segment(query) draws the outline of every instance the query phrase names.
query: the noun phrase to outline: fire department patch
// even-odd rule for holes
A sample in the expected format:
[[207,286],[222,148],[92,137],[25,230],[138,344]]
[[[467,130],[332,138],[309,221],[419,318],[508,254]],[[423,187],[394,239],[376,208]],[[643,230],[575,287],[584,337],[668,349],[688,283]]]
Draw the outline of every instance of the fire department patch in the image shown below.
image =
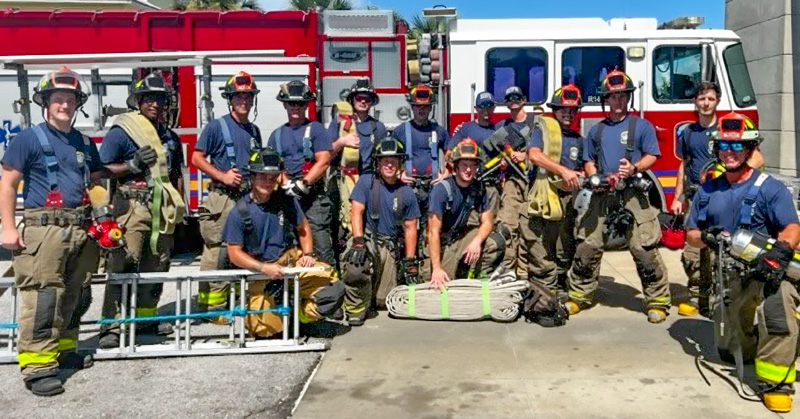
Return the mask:
[[579,160],[578,159],[578,151],[579,153],[578,147],[574,146],[571,146],[569,152],[569,156],[570,160],[575,161]]
[[626,145],[627,145],[628,141],[628,131],[624,131],[620,133],[620,140],[621,144]]
[[85,157],[83,152],[77,152],[76,155],[77,162],[79,166],[83,166],[85,162]]
[[711,141],[709,140],[707,144],[707,149],[709,154],[713,154],[713,149],[714,145],[713,141]]

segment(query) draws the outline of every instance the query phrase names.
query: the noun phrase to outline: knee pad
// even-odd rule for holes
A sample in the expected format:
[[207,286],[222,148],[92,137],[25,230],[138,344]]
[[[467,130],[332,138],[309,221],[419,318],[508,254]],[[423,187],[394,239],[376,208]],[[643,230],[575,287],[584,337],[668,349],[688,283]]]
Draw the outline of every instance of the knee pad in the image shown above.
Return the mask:
[[55,323],[55,318],[59,309],[58,305],[58,290],[54,287],[45,287],[36,289],[36,306],[33,321],[33,339],[45,339],[50,338],[53,334],[53,330]]
[[506,240],[504,236],[498,232],[493,232],[489,234],[489,239],[491,239],[496,243],[497,249],[500,254],[500,258],[501,260],[506,248]]
[[590,245],[585,242],[581,242],[577,247],[573,265],[573,273],[580,277],[588,278],[593,276],[596,269],[599,266],[601,253],[600,249]]
[[765,298],[763,305],[763,311],[765,326],[769,335],[775,336],[778,335],[789,335],[790,333],[789,325],[784,306],[782,292],[778,290]]
[[324,287],[315,293],[313,298],[318,308],[319,313],[325,316],[330,315],[337,311],[343,304],[345,291],[344,284],[340,281],[336,281]]
[[[512,231],[505,225],[501,223],[498,223],[495,230],[504,240],[504,244],[507,241],[511,241],[513,236],[512,235]],[[505,246],[502,247],[505,248]]]

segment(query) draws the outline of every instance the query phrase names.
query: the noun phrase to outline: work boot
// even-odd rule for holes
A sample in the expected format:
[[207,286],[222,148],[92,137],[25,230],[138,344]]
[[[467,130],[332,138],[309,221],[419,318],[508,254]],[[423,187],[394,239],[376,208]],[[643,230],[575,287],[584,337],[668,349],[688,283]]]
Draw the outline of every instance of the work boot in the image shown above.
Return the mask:
[[656,308],[651,308],[647,310],[647,318],[648,322],[655,324],[661,323],[665,321],[667,317],[667,313],[664,309]]
[[763,394],[763,402],[766,408],[774,412],[782,413],[786,413],[790,412],[792,403],[792,399],[790,394],[783,392],[769,392]]
[[363,326],[365,322],[367,317],[367,313],[366,312],[359,314],[351,313],[347,313],[347,321],[350,326],[356,327]]
[[581,310],[579,304],[573,301],[568,301],[564,304],[568,311],[570,316],[572,316],[580,312]]
[[678,310],[678,314],[684,316],[691,317],[696,316],[700,313],[699,307],[689,302],[679,303]]
[[90,354],[85,354],[74,351],[65,352],[59,353],[58,360],[59,366],[63,369],[71,369],[82,370],[93,366],[93,356]]
[[118,348],[120,344],[120,338],[119,334],[115,332],[106,331],[101,333],[98,344],[100,348],[105,349],[111,349]]
[[[173,325],[169,323],[163,322],[148,321],[143,323],[138,323],[136,327],[137,327],[136,332],[142,335],[150,335],[165,336],[169,335],[173,333]],[[222,324],[228,324],[226,322]]]
[[31,375],[24,378],[26,388],[36,395],[47,397],[57,395],[64,392],[63,384],[57,376],[58,370],[53,370]]

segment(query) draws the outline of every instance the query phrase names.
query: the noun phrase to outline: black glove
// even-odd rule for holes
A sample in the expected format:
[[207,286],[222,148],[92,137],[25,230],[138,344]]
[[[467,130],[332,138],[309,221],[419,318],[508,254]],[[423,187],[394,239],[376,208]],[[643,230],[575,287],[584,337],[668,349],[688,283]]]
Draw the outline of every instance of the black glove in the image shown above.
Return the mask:
[[344,260],[347,261],[356,266],[362,266],[366,263],[368,256],[369,252],[366,246],[366,241],[364,237],[354,237],[351,246],[344,255]]
[[153,166],[157,160],[157,155],[154,149],[149,146],[144,146],[136,151],[132,159],[126,163],[134,174],[139,174],[149,167]]
[[772,248],[758,258],[758,264],[756,270],[757,274],[756,279],[763,282],[776,284],[780,282],[783,278],[787,268],[794,256],[794,251],[788,244],[782,241],[777,241]]
[[406,285],[415,284],[419,284],[420,282],[419,261],[415,258],[406,258],[401,261],[401,277],[404,278]]
[[724,229],[718,226],[714,226],[701,231],[701,241],[713,249],[718,249],[720,244],[720,239]]

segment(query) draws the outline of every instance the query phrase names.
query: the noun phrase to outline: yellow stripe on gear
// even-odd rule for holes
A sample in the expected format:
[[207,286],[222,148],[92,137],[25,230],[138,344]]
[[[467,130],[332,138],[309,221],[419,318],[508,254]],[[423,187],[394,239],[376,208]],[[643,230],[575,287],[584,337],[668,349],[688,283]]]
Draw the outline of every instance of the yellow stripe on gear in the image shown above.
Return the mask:
[[[340,218],[342,226],[348,231],[352,231],[350,216],[350,196],[358,179],[358,174],[347,175],[342,172],[339,178],[338,186],[340,198]],[[339,138],[357,132],[356,121],[351,118],[355,115],[351,104],[347,102],[338,102],[333,106],[335,107],[339,126]],[[358,168],[359,162],[359,149],[355,147],[344,146],[342,151],[340,168]],[[345,125],[348,118],[352,120],[349,129],[345,129]]]
[[[549,173],[543,169],[539,168],[528,197],[529,204],[528,213],[533,216],[537,216],[550,221],[560,221],[563,217],[564,213],[557,190],[557,184],[561,178]],[[543,137],[544,153],[556,163],[560,163],[562,148],[562,135],[560,126],[557,120],[543,116],[537,116],[534,122],[534,126],[540,128]]]
[[58,344],[58,352],[65,352],[75,350],[77,347],[77,340],[70,338],[60,338]]
[[118,116],[115,120],[113,126],[118,126],[123,129],[139,148],[150,145],[157,154],[157,163],[150,168],[153,184],[152,225],[150,240],[150,247],[153,254],[158,254],[157,242],[159,234],[173,234],[176,225],[182,221],[185,213],[186,207],[182,196],[170,182],[166,155],[160,138],[153,124],[145,117],[137,112],[130,112]]
[[151,316],[155,316],[157,313],[157,308],[145,308],[137,307],[135,310],[136,316],[138,317]]
[[756,358],[755,363],[755,373],[758,378],[769,381],[773,383],[781,383],[790,384],[794,382],[796,378],[796,372],[795,365],[781,365],[775,364]]
[[228,291],[218,291],[212,290],[210,291],[200,291],[198,294],[198,303],[204,304],[212,306],[216,306],[224,304],[228,301]]
[[57,362],[58,351],[53,351],[51,352],[36,353],[34,352],[20,352],[18,355],[18,362],[21,367],[33,364],[49,364]]

